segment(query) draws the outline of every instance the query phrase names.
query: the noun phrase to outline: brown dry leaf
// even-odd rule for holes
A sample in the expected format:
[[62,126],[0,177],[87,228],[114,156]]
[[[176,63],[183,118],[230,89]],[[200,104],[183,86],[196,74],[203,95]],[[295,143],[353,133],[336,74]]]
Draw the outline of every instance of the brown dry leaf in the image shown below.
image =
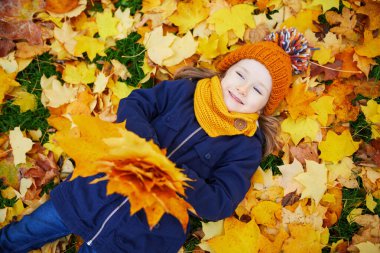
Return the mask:
[[283,4],[288,7],[290,8],[292,14],[294,15],[298,13],[302,8],[302,1],[300,0],[283,0]]
[[[33,14],[44,9],[46,3],[42,0],[1,0],[0,11],[0,17],[4,20],[14,21],[17,20],[31,20],[33,16]],[[12,19],[8,19],[11,18],[12,16]]]
[[380,243],[380,219],[378,215],[373,215],[366,214],[355,217],[355,223],[357,223],[361,226],[362,226],[359,230],[352,238],[352,244],[354,245],[363,242],[367,242],[367,241],[377,244],[375,243]]
[[371,30],[375,30],[379,28],[380,28],[380,14],[379,16],[380,10],[380,2],[376,2],[366,1],[365,6],[361,6],[360,8],[356,10],[356,13],[360,13],[368,16],[369,18],[369,25],[368,29]]
[[380,190],[380,172],[376,171],[374,168],[368,167],[362,167],[362,170],[360,175],[362,179],[364,188],[366,191],[367,192],[372,194],[373,193],[374,195],[378,193],[375,193]]
[[340,34],[348,39],[353,40],[351,41],[356,41],[359,39],[359,35],[355,32],[355,29],[357,21],[355,12],[345,7],[344,7],[342,11],[342,14],[339,14],[334,11],[327,11],[325,14],[327,20],[330,25],[337,25],[330,29],[331,32],[338,34]]
[[348,83],[343,83],[338,79],[332,83],[327,89],[327,94],[334,97],[334,101],[333,102],[335,106],[335,111],[337,119],[336,123],[338,122],[342,122],[355,121],[359,113],[360,108],[351,104],[351,101],[354,99],[355,95],[353,91],[354,90],[354,86]]
[[311,69],[310,76],[313,77],[318,75],[323,74],[322,78],[320,78],[324,81],[328,80],[332,80],[336,79],[339,73],[337,70],[341,69],[342,63],[342,61],[338,60],[337,60],[333,63],[329,63],[323,66],[318,65],[314,64],[311,64]]
[[305,160],[311,160],[317,162],[319,162],[318,151],[318,147],[317,143],[311,143],[311,144],[302,142],[304,143],[301,143],[296,146],[291,146],[290,148],[290,152],[295,159],[296,159],[303,164],[305,164]]
[[252,43],[260,41],[262,41],[266,35],[270,33],[270,31],[268,25],[265,23],[261,23],[254,28],[247,28],[244,36],[244,40]]
[[6,38],[10,40],[27,40],[30,44],[34,45],[41,44],[43,43],[42,36],[41,28],[31,21],[18,21],[10,23],[4,22],[5,21],[0,21],[0,37]]
[[34,45],[30,45],[29,43],[23,42],[20,42],[16,43],[16,45],[17,49],[15,55],[15,56],[19,58],[25,58],[25,59],[34,57],[42,54],[45,52],[49,51],[50,47],[44,44]]
[[366,97],[373,99],[380,97],[380,87],[379,83],[375,81],[359,80],[351,80],[351,84],[352,82],[355,86],[354,91],[356,95],[360,94]]
[[4,38],[0,38],[0,57],[2,57],[6,56],[14,49],[15,45],[15,43],[11,40]]

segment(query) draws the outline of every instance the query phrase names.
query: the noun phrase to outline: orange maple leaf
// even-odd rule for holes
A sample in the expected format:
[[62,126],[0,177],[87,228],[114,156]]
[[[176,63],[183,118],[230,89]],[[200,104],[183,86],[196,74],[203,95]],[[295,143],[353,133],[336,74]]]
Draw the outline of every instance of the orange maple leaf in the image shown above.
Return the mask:
[[176,217],[182,225],[185,231],[188,223],[188,210],[192,210],[191,206],[181,196],[185,195],[184,187],[189,186],[185,181],[189,180],[165,155],[166,151],[162,150],[151,141],[146,141],[132,132],[126,130],[123,123],[116,124],[103,121],[98,118],[85,115],[77,115],[72,117],[75,127],[62,129],[57,132],[54,139],[59,145],[76,163],[76,167],[73,173],[72,179],[81,176],[85,177],[95,175],[99,173],[106,173],[105,177],[93,181],[92,183],[107,180],[107,194],[119,193],[129,198],[131,206],[131,215],[142,209],[145,211],[150,228],[156,225],[164,213],[169,213]]
[[[357,66],[357,63],[353,61],[353,56],[355,52],[354,48],[350,47],[346,47],[344,51],[335,55],[335,58],[342,61],[342,67],[341,67],[344,72],[339,72],[339,77],[342,78],[348,78],[352,76],[352,75],[356,75],[358,78],[362,78],[365,76]],[[347,71],[352,71],[350,72]]]
[[307,84],[299,84],[294,86],[290,89],[288,94],[285,98],[286,101],[288,105],[288,109],[290,116],[294,119],[301,115],[313,115],[314,113],[313,109],[310,107],[310,103],[316,99],[316,95],[314,93],[307,90]]
[[354,86],[346,83],[341,83],[338,79],[332,83],[327,89],[328,90],[327,94],[334,97],[333,104],[334,102],[335,107],[336,119],[336,123],[341,122],[355,121],[358,115],[360,107],[351,105],[351,100],[355,98],[354,90]]

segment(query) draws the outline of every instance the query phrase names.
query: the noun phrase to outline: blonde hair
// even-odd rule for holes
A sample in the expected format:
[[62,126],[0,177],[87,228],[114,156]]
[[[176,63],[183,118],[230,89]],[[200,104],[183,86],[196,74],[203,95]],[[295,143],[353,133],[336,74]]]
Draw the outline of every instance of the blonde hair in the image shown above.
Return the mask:
[[[280,148],[280,142],[277,137],[277,133],[279,129],[279,120],[272,116],[266,116],[260,113],[259,120],[259,127],[263,132],[265,139],[265,143],[263,152],[263,156],[269,155],[271,153],[276,149]],[[190,66],[186,66],[179,69],[174,75],[173,79],[199,79],[208,78],[212,77],[216,75],[222,77],[224,73],[220,73],[206,68],[199,68]]]

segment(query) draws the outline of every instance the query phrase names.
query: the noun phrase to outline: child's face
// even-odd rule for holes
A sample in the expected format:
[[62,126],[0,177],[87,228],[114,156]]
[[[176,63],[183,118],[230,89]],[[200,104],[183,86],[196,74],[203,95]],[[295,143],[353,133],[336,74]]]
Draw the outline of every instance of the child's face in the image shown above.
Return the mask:
[[256,60],[250,59],[243,59],[231,66],[226,72],[221,82],[224,100],[228,110],[231,112],[248,113],[255,113],[260,111],[266,104],[269,98],[272,88],[272,79],[269,72],[265,66]]

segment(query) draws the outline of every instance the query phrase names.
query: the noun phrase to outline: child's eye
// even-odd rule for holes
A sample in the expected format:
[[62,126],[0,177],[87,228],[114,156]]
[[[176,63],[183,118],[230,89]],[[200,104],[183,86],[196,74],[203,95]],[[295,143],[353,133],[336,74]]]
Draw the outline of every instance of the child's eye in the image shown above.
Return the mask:
[[240,72],[236,71],[237,75],[239,75],[239,77],[240,77],[244,80],[246,79],[244,77]]
[[262,94],[258,88],[254,87],[253,87],[255,91],[259,93],[261,96]]

